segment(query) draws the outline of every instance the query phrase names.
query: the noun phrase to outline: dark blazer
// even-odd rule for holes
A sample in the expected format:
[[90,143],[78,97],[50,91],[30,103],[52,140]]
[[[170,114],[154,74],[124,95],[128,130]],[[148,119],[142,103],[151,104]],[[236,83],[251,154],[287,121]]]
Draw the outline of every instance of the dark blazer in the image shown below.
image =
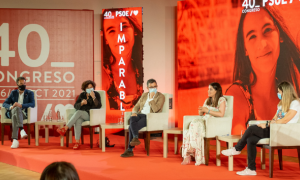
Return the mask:
[[[96,101],[93,100],[91,96],[90,95],[87,99],[86,92],[82,92],[79,96],[75,104],[74,103],[74,108],[77,110],[83,110],[88,112],[89,114],[89,110],[92,109],[100,109],[102,107],[100,94],[96,91],[94,91],[96,99],[94,100]],[[87,100],[87,104],[85,105],[81,106],[81,102],[83,99]]]
[[[32,91],[25,89],[24,93],[24,97],[22,107],[22,111],[24,108],[27,115],[27,109],[30,107],[34,108],[35,106],[34,93]],[[3,106],[4,107],[9,111],[10,106],[11,106],[16,102],[18,102],[19,94],[19,90],[13,90],[7,99],[4,101]]]

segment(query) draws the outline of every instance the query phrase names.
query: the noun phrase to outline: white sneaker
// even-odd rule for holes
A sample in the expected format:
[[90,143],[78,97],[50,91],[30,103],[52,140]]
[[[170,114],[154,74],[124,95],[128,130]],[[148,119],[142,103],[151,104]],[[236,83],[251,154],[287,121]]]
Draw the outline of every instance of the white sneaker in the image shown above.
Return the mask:
[[232,149],[223,150],[221,153],[226,156],[229,156],[238,155],[242,152],[240,151],[236,151],[235,147],[230,148]]
[[243,176],[246,175],[250,175],[254,176],[257,175],[256,171],[254,170],[247,169],[249,168],[247,166],[245,170],[236,172],[236,174]]
[[22,140],[23,139],[28,137],[28,136],[23,128],[20,133],[21,135]]
[[18,140],[14,139],[13,140],[11,147],[12,148],[18,148],[19,147],[19,143]]

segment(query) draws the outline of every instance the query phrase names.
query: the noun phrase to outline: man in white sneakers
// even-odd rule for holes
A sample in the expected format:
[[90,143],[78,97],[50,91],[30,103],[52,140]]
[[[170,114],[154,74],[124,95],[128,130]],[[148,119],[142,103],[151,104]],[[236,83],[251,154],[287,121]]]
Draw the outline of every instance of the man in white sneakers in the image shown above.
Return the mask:
[[17,90],[13,90],[9,96],[5,101],[3,104],[3,108],[4,107],[8,110],[6,114],[7,118],[13,119],[12,120],[12,131],[13,129],[12,136],[13,142],[11,148],[17,148],[19,147],[18,136],[18,129],[20,129],[21,138],[27,138],[27,134],[23,128],[23,120],[28,118],[27,117],[27,109],[30,107],[35,107],[34,93],[31,91],[26,89],[26,79],[23,77],[18,77],[16,81],[18,88]]

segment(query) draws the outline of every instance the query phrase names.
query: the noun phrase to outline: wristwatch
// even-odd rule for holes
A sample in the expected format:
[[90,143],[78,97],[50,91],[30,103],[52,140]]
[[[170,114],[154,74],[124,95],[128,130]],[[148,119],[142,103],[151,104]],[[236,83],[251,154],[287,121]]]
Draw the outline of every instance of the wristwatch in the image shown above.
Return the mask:
[[269,126],[269,121],[267,121],[266,126],[267,129]]

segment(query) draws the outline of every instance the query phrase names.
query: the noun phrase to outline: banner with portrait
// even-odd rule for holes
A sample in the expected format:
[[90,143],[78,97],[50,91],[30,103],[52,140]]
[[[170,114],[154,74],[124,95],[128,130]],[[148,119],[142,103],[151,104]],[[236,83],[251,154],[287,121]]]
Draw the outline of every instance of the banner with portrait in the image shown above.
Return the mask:
[[0,27],[1,45],[0,56],[1,60],[0,65],[0,104],[9,96],[11,91],[17,88],[16,81],[17,77],[22,76],[26,78],[27,89],[34,90],[37,96],[38,121],[41,121],[43,115],[48,115],[50,109],[52,111],[53,120],[57,118],[55,113],[59,110],[62,117],[65,113],[67,108],[72,108],[75,102],[76,98],[81,92],[81,83],[86,80],[93,80],[94,38],[94,11],[90,10],[50,10],[28,9],[0,9]]
[[234,104],[232,130],[232,134],[241,134],[241,131],[246,129],[246,125],[249,120],[271,120],[275,115],[279,101],[277,94],[277,85],[283,81],[287,81],[293,84],[296,91],[300,94],[299,78],[300,60],[299,46],[300,44],[300,21],[298,20],[300,15],[300,1],[249,0],[223,0],[219,1],[209,0],[187,0],[178,2],[178,65],[178,126],[182,126],[182,117],[185,115],[193,115],[198,114],[198,107],[203,106],[204,102],[208,97],[208,87],[210,83],[217,82],[221,84],[224,95],[229,95],[234,96]]
[[[136,8],[129,8],[107,9],[102,10],[102,54],[102,88],[106,91],[107,95],[108,103],[107,107],[111,110],[119,110],[124,111],[132,109],[143,93],[143,47],[142,40],[143,36],[142,15],[142,10],[141,6]],[[110,116],[109,111],[107,116]]]

